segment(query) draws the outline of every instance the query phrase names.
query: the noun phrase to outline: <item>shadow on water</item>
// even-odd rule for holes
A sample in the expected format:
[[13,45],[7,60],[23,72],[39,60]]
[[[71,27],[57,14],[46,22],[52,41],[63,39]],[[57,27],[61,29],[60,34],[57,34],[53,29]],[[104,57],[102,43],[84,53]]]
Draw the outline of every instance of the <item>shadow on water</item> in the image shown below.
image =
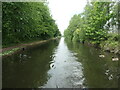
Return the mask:
[[[54,40],[41,45],[26,49],[27,50],[23,51],[11,56],[3,58],[3,63],[2,61],[3,67],[3,88],[82,88],[86,87],[91,88],[105,88],[109,87],[111,88],[118,87],[118,62],[116,61],[114,62],[111,60],[112,56],[116,57],[118,57],[112,54],[103,52],[94,48],[83,45],[79,43],[73,43],[66,40],[64,42],[64,38],[61,38],[60,43],[59,40]],[[105,57],[100,59],[99,55],[104,53]]]
[[46,82],[48,78],[47,75],[47,71],[50,69],[49,64],[49,63],[52,59],[52,57],[49,57],[53,55],[53,52],[54,50],[57,46],[59,42],[60,41],[53,40],[55,41],[51,41],[41,45],[39,45],[35,47],[30,48],[11,56],[3,58],[2,65],[2,69],[3,69],[2,71],[3,75],[2,79],[3,83],[3,88],[32,88],[41,86]]

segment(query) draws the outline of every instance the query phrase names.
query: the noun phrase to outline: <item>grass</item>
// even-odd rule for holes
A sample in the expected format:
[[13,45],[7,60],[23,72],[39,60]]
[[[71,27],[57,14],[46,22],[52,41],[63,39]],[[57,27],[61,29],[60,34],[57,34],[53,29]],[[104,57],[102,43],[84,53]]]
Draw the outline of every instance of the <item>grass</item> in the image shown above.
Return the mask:
[[13,48],[13,49],[5,51],[5,52],[0,53],[0,57],[1,56],[12,54],[16,51],[20,49],[18,48]]
[[101,48],[106,51],[107,50],[111,52],[119,53],[120,52],[120,48],[119,41],[118,40],[120,36],[117,34],[110,34],[108,40],[101,42],[100,45]]

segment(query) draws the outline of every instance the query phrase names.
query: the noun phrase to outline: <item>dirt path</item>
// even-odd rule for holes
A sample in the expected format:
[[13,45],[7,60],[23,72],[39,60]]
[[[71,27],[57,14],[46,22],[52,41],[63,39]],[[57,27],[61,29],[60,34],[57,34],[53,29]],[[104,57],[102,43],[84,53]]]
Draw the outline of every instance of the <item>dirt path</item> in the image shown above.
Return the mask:
[[0,53],[3,52],[11,50],[15,48],[22,48],[35,45],[40,44],[47,42],[51,40],[57,39],[58,38],[53,38],[51,39],[46,40],[36,41],[31,43],[21,44],[14,46],[9,47],[0,49]]

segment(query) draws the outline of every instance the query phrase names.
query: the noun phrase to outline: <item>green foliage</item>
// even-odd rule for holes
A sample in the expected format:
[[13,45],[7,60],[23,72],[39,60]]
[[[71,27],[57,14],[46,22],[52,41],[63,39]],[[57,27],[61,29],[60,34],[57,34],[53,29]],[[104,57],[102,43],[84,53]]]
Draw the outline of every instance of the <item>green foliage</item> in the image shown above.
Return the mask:
[[79,28],[81,23],[80,24],[81,19],[80,15],[74,15],[71,19],[68,27],[66,31],[65,29],[64,35],[65,37],[71,39],[72,41],[73,37],[73,34],[75,30]]
[[107,35],[109,36],[108,40],[105,41],[100,43],[100,46],[103,50],[112,52],[120,54],[120,45],[118,39],[120,39],[120,35],[118,34],[111,34]]
[[8,44],[15,43],[19,43],[23,41],[33,40],[37,40],[46,39],[60,35],[60,33],[57,26],[51,16],[48,8],[46,4],[47,3],[39,2],[3,2],[2,5],[3,23],[2,27],[3,41],[3,46],[10,45]]
[[112,33],[108,34],[108,36],[109,38],[107,39],[117,41],[120,39],[120,34],[116,33]]
[[120,51],[120,45],[117,39],[115,38],[118,38],[119,35],[116,34],[112,35],[114,34],[111,35],[110,33],[108,40],[105,41],[100,43],[100,47],[104,50],[107,50],[111,52],[119,53]]
[[14,49],[6,51],[2,53],[0,53],[0,56],[8,55],[13,53],[18,50],[20,49],[18,48],[14,48]]
[[79,40],[79,36],[80,30],[78,29],[76,29],[73,34],[73,41],[78,41]]
[[[111,26],[113,25],[117,25],[117,23],[113,23],[115,19],[117,21],[116,16],[117,15],[116,12],[116,7],[117,7],[115,3],[113,2],[99,2],[95,1],[97,2],[92,2],[87,4],[85,8],[84,12],[78,15],[75,15],[71,18],[70,23],[68,27],[65,31],[64,34],[66,38],[70,37],[70,39],[74,41],[78,41],[82,42],[87,41],[93,44],[99,44],[103,41],[107,40],[109,37],[108,32],[111,24]],[[111,22],[109,22],[110,20],[111,18]]]

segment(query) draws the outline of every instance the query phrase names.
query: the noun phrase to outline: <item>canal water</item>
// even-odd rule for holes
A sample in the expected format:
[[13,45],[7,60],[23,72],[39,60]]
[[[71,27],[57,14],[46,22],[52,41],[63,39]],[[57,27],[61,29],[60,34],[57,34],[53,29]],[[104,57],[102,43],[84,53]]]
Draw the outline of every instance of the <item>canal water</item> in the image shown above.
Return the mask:
[[[18,52],[18,53],[11,56],[3,57],[2,64],[2,82],[3,88],[117,88],[118,86],[118,79],[120,74],[118,72],[118,61],[112,61],[112,57],[119,57],[110,53],[102,52],[101,50],[91,47],[83,45],[79,43],[73,43],[64,39],[64,38],[59,39],[61,40],[53,40],[43,44],[35,46],[31,48],[28,48],[23,51]],[[105,55],[105,57],[99,57],[100,54]]]

